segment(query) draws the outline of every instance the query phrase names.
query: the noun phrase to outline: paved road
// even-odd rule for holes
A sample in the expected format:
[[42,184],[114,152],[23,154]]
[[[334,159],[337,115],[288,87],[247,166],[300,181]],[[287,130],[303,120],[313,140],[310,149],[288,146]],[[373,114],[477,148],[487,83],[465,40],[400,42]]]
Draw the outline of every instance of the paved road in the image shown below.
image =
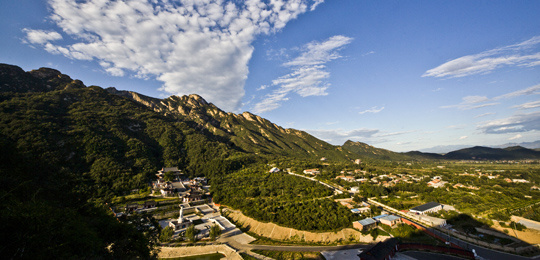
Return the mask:
[[341,250],[360,249],[364,249],[369,247],[372,245],[358,244],[353,245],[331,246],[288,246],[268,245],[246,244],[242,244],[237,242],[233,240],[229,240],[227,243],[232,247],[236,248],[240,250],[258,250],[281,251],[307,252],[335,251]]

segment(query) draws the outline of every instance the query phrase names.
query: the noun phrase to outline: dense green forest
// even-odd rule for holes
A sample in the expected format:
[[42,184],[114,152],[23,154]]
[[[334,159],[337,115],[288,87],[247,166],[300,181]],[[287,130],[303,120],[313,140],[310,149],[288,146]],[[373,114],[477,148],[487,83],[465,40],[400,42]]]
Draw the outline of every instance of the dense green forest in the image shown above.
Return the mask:
[[269,166],[259,166],[250,168],[212,180],[212,189],[214,201],[240,210],[246,215],[262,221],[275,223],[280,225],[302,230],[324,231],[335,230],[351,226],[356,216],[345,207],[327,198],[333,194],[330,189],[313,181],[283,173],[268,173]]
[[110,259],[149,258],[153,256],[156,243],[157,229],[149,229],[157,224],[150,218],[143,216],[128,219],[124,222],[119,222],[109,214],[109,210],[102,204],[92,203],[87,193],[83,190],[74,188],[80,186],[81,177],[58,165],[53,160],[46,160],[18,149],[15,142],[5,135],[0,134],[0,206],[2,210],[0,217],[0,226],[1,240],[0,252],[5,259],[40,259],[45,258],[68,259]]
[[0,252],[8,258],[50,256],[56,258],[149,258],[152,254],[155,235],[159,228],[150,217],[140,216],[120,223],[113,217],[105,203],[116,196],[128,194],[134,189],[147,189],[157,170],[165,166],[177,166],[190,175],[204,175],[209,177],[238,169],[258,159],[253,156],[238,150],[234,146],[194,127],[191,123],[155,112],[129,99],[111,94],[96,86],[86,87],[79,81],[74,81],[56,71],[48,69],[26,73],[13,66],[1,65],[0,82],[3,90],[0,94],[0,131],[1,151],[0,201],[2,208],[0,229],[5,240]]

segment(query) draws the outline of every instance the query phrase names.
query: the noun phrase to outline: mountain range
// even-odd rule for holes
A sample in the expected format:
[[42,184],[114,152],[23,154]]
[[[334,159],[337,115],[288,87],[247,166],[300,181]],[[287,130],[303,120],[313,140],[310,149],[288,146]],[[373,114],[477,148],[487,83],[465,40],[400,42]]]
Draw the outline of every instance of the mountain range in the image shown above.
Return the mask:
[[[81,99],[88,98],[101,109],[108,110],[115,109],[121,116],[117,120],[120,128],[132,128],[136,125],[140,126],[139,132],[148,132],[148,122],[134,122],[135,115],[130,115],[131,112],[118,107],[116,103],[125,103],[125,107],[136,106],[138,111],[143,111],[168,122],[181,124],[185,132],[193,133],[230,151],[247,154],[288,156],[304,158],[319,158],[324,157],[335,160],[352,160],[361,157],[384,160],[418,160],[441,159],[540,159],[540,152],[522,147],[497,148],[483,147],[474,147],[461,149],[444,154],[428,153],[415,151],[403,153],[399,153],[375,147],[359,142],[347,141],[341,146],[331,145],[303,131],[283,128],[257,115],[247,112],[239,114],[225,112],[213,104],[206,101],[199,95],[173,96],[163,99],[149,97],[135,92],[118,90],[114,88],[103,89],[97,86],[86,87],[80,80],[74,80],[69,76],[51,68],[43,68],[26,72],[17,66],[0,64],[0,91],[3,95],[2,102],[9,102],[11,98],[30,99],[46,94],[48,98],[59,99],[59,107],[66,108],[58,115],[69,114],[69,109],[76,104],[90,101]],[[4,111],[3,118],[15,116]],[[60,118],[67,124],[72,121]],[[154,150],[160,151],[164,148],[155,147]],[[177,160],[187,160],[180,155]],[[84,113],[92,113],[97,111],[88,110]],[[188,148],[184,147],[180,151],[186,152]]]

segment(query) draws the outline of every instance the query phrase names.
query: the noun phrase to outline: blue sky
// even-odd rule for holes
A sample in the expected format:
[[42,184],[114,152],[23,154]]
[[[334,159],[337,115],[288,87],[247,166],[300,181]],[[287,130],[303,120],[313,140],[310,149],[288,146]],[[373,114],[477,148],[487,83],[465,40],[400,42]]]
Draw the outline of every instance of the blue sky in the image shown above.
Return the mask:
[[284,127],[304,130],[332,144],[339,145],[349,139],[396,151],[421,150],[435,146],[474,145],[496,145],[540,140],[540,1],[422,1],[296,0],[238,1],[94,0],[82,1],[60,0],[9,0],[0,2],[0,62],[17,65],[26,70],[51,67],[91,85],[134,91],[155,97],[196,93],[228,112],[250,111]]

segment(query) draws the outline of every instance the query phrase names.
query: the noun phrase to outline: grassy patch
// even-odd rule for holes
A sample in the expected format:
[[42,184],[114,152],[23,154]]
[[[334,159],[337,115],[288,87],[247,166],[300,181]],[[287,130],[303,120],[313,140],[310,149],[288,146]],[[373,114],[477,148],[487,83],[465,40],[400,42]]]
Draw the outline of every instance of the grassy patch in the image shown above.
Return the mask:
[[257,260],[257,258],[251,256],[246,253],[240,253],[240,256],[245,260]]

